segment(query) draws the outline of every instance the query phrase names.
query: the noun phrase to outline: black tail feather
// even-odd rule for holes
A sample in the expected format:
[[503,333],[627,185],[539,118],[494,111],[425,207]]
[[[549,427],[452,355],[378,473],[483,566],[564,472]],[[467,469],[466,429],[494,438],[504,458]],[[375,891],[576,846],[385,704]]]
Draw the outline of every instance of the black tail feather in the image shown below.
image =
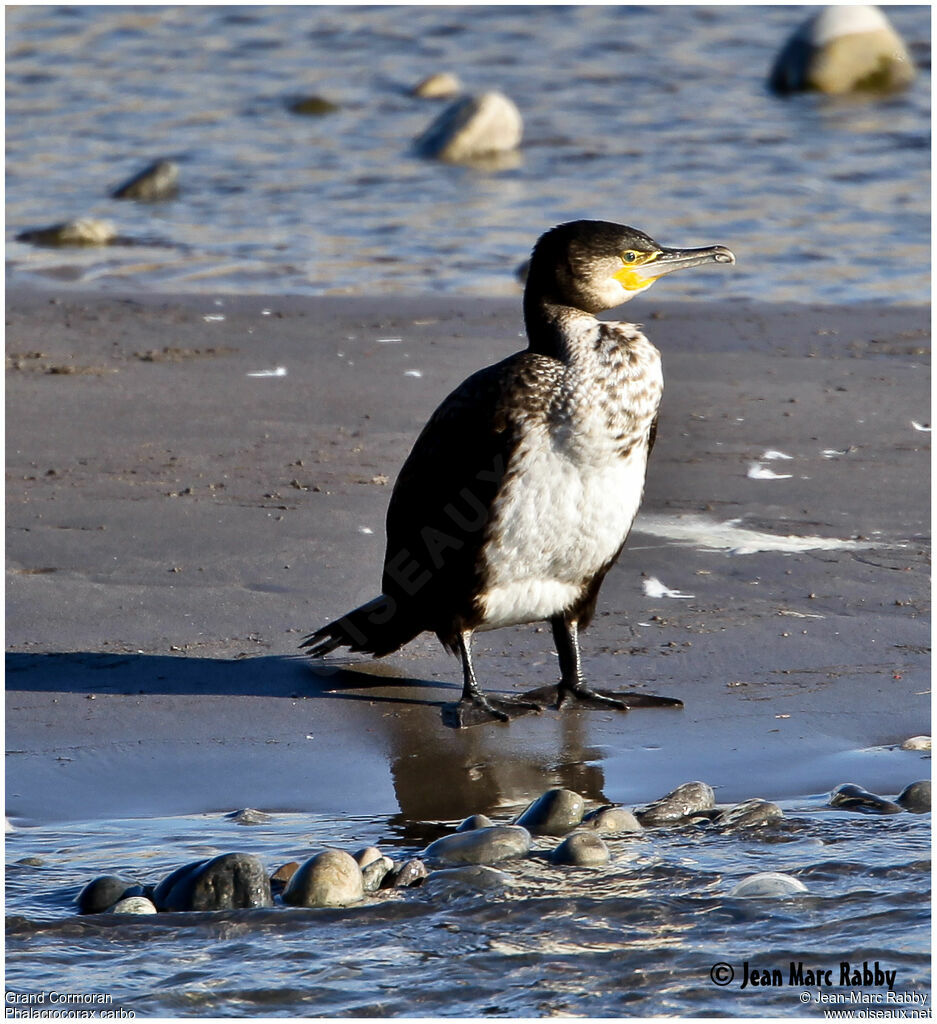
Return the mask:
[[311,656],[321,657],[340,647],[347,647],[353,652],[368,653],[378,657],[391,653],[411,640],[421,631],[396,605],[394,599],[381,595],[305,637],[299,647],[306,648]]

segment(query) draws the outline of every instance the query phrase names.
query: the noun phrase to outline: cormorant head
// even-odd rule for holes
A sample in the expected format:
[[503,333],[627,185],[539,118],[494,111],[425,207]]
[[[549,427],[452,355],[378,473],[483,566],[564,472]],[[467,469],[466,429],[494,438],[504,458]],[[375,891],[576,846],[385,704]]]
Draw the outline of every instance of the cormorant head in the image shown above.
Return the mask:
[[735,255],[724,246],[718,245],[701,248],[675,249],[663,247],[638,229],[608,222],[583,220],[563,224],[548,231],[538,240],[532,254],[526,285],[525,302],[532,299],[573,307],[593,314],[620,305],[646,289],[658,278],[674,271],[712,263],[735,263]]

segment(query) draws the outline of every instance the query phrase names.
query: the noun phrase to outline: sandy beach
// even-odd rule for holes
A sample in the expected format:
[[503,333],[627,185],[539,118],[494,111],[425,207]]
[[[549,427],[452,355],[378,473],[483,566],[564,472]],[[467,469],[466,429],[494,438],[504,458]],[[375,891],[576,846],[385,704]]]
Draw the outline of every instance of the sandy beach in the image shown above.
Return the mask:
[[[929,435],[929,427],[928,314],[924,308],[832,308],[637,302],[627,309],[663,352],[666,395],[643,508],[625,554],[607,580],[583,646],[587,675],[597,685],[679,697],[684,710],[529,715],[508,725],[455,731],[442,724],[440,708],[458,696],[459,666],[427,635],[381,662],[350,659],[323,671],[296,655],[303,634],[377,593],[383,552],[383,518],[396,472],[427,415],[464,376],[522,346],[518,300],[124,298],[14,292],[7,304],[7,812],[15,824],[179,814],[247,807],[335,814],[397,814],[408,820],[448,819],[519,804],[553,784],[626,805],[648,800],[691,778],[711,783],[720,801],[819,793],[847,780],[887,794],[926,774],[928,762],[893,745],[929,729],[928,613]],[[485,688],[514,693],[554,680],[557,669],[548,631],[531,625],[479,636],[476,663]],[[691,597],[648,597],[643,576]]]

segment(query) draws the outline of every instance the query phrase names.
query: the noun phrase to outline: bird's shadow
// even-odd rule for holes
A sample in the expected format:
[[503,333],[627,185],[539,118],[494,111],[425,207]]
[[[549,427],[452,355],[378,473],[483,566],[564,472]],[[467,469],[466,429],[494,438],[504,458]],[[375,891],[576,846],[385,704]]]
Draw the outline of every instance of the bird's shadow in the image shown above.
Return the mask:
[[[8,653],[6,654],[6,690],[17,691],[142,695],[256,696],[280,698],[315,697],[414,706],[444,707],[445,702],[414,695],[413,691],[459,689],[453,684],[402,676],[383,668],[379,673],[361,670],[352,665],[317,663],[303,656],[268,655],[230,659],[127,653],[73,652]],[[406,691],[398,695],[378,692],[394,685]]]

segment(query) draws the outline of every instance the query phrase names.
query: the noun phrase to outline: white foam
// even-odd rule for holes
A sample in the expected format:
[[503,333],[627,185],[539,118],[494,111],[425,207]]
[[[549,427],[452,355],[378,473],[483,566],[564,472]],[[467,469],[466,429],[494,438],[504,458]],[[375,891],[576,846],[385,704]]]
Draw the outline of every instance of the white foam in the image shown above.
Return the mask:
[[679,516],[647,514],[640,515],[635,525],[637,531],[702,550],[725,551],[734,555],[750,554],[765,552],[795,553],[816,550],[859,550],[871,545],[851,540],[813,536],[781,535],[771,534],[744,528],[738,518],[720,523],[698,515]]

